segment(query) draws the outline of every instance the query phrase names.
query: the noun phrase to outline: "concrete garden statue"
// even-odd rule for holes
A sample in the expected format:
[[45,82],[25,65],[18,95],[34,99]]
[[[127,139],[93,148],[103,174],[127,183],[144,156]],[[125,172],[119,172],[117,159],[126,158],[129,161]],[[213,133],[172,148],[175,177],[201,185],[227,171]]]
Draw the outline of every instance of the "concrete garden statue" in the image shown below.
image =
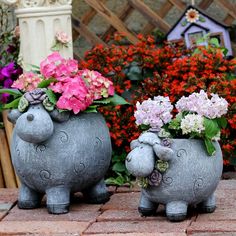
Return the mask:
[[103,178],[109,166],[112,152],[109,131],[102,115],[96,112],[96,107],[103,104],[107,105],[127,103],[114,92],[113,83],[96,71],[84,70],[78,70],[78,64],[76,60],[62,58],[58,52],[54,52],[41,62],[39,73],[28,72],[21,75],[12,85],[13,89],[1,89],[1,93],[8,92],[16,99],[9,103],[4,107],[12,110],[9,114],[9,120],[15,124],[11,147],[13,165],[21,181],[21,187],[19,193],[18,204],[19,208],[26,209],[39,207],[42,197],[46,192],[48,212],[56,214],[68,213],[71,193],[81,191],[88,202],[95,203],[103,203],[110,199]]
[[211,99],[203,90],[198,93],[194,93],[187,97],[183,97],[176,103],[177,115],[173,119],[171,113],[173,109],[168,97],[156,96],[153,100],[149,99],[137,104],[137,111],[135,112],[136,124],[147,130],[139,136],[139,138],[131,142],[131,150],[126,159],[126,167],[131,174],[137,177],[142,188],[141,196],[138,211],[143,215],[147,216],[155,213],[159,204],[165,204],[167,218],[171,221],[179,221],[184,220],[187,214],[187,209],[189,205],[197,206],[204,212],[209,213],[214,211],[216,207],[214,192],[221,177],[223,164],[221,149],[218,142],[221,128],[225,127],[227,122],[222,116],[226,114],[228,105],[227,101],[215,94],[211,94]]

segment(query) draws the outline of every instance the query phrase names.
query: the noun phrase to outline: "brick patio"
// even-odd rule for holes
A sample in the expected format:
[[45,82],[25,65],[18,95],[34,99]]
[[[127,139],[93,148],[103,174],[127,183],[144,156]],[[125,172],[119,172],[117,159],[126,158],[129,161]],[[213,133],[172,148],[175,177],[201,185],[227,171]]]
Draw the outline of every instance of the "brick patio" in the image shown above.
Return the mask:
[[137,210],[139,198],[139,188],[130,189],[123,187],[117,188],[111,187],[110,190],[112,194],[110,201],[103,205],[89,205],[81,202],[81,197],[78,195],[71,207],[70,213],[63,215],[49,215],[44,205],[40,209],[28,210],[19,210],[16,205],[17,199],[17,189],[0,189],[0,235],[35,235],[39,236],[48,235],[62,236],[73,235],[82,235],[86,236],[97,235],[101,236],[105,235],[116,236],[173,236],[184,236],[188,235],[195,236],[236,236],[236,180],[222,180],[217,190],[217,198],[218,206],[215,212],[211,214],[198,214],[196,210],[190,211],[188,217],[185,221],[178,223],[172,223],[168,222],[165,216],[163,207],[160,207],[155,217],[141,217]]

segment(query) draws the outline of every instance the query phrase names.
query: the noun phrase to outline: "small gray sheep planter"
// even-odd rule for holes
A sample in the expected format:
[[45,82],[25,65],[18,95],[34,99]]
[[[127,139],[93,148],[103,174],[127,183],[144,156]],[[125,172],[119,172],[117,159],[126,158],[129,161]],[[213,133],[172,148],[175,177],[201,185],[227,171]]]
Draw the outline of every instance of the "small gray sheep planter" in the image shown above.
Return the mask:
[[22,184],[19,191],[18,204],[19,208],[28,209],[39,207],[43,194],[46,193],[47,199],[47,206],[49,213],[58,214],[67,213],[69,209],[70,197],[71,193],[81,191],[84,195],[87,201],[93,203],[103,203],[107,201],[109,197],[103,178],[109,166],[112,152],[109,132],[104,119],[99,113],[82,113],[78,115],[71,115],[67,112],[59,113],[56,109],[50,112],[46,111],[42,103],[33,101],[29,106],[29,109],[23,114],[16,109],[9,113],[9,120],[15,124],[11,146],[11,152],[13,164]]
[[172,139],[170,145],[164,146],[163,141],[155,133],[147,132],[141,135],[138,139],[131,142],[131,150],[126,159],[126,167],[131,174],[146,181],[143,185],[145,185],[142,189],[140,201],[138,210],[142,215],[147,216],[155,213],[159,204],[164,204],[166,207],[166,212],[167,218],[171,221],[180,221],[186,219],[188,205],[198,206],[203,212],[210,213],[214,211],[216,207],[214,192],[218,184],[222,174],[223,162],[221,150],[217,141],[215,144],[216,152],[214,156],[208,156],[205,150],[203,141],[191,139]]

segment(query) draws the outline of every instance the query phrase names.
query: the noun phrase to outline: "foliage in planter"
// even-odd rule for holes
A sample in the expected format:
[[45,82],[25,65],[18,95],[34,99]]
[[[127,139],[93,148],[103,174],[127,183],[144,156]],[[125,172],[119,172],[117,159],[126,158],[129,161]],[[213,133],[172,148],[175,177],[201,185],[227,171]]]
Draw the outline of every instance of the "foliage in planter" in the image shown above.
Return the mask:
[[112,160],[112,169],[107,173],[105,182],[109,185],[114,185],[121,186],[125,184],[128,184],[130,187],[132,184],[132,180],[135,180],[127,170],[125,166],[125,161],[127,154],[125,151],[118,152],[118,150],[115,151],[113,151]]
[[191,50],[187,50],[181,45],[175,45],[170,43],[166,43],[162,45],[156,45],[154,38],[150,36],[145,37],[139,34],[140,42],[135,45],[119,45],[122,39],[121,35],[115,35],[116,44],[106,47],[99,45],[86,53],[85,59],[82,65],[87,68],[92,68],[111,78],[118,93],[130,101],[132,105],[108,109],[106,108],[101,110],[106,117],[109,126],[114,147],[128,151],[131,140],[137,138],[140,132],[135,125],[134,112],[136,101],[143,101],[149,97],[153,97],[159,95],[170,97],[171,102],[176,102],[181,96],[187,96],[193,92],[198,92],[202,89],[210,93],[216,93],[225,98],[229,103],[229,109],[226,117],[228,121],[228,126],[222,132],[222,137],[221,142],[224,155],[224,164],[236,164],[236,151],[235,130],[236,116],[235,112],[236,106],[236,77],[235,75],[236,59],[226,60],[223,53],[225,50],[216,46],[199,47]]

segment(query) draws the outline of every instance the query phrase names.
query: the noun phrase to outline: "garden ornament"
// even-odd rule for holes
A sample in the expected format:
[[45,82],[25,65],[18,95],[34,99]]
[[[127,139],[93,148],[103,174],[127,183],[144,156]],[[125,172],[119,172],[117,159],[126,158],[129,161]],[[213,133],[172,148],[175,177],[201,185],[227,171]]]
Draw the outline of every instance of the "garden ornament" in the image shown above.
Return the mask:
[[180,221],[186,218],[188,205],[197,205],[204,212],[213,212],[216,207],[214,192],[221,177],[222,169],[222,156],[219,144],[215,141],[216,152],[214,156],[208,156],[204,148],[202,140],[190,139],[170,139],[171,145],[164,146],[162,140],[158,137],[157,133],[151,132],[145,132],[137,139],[131,142],[131,150],[126,159],[126,167],[131,174],[141,179],[142,189],[140,201],[138,210],[142,215],[146,216],[155,214],[159,203],[166,205],[166,214],[169,220],[174,221]]
[[28,110],[22,113],[18,110],[12,110],[9,114],[9,120],[15,125],[11,147],[12,160],[16,171],[21,181],[18,203],[19,208],[28,209],[39,207],[43,195],[46,193],[47,200],[46,200],[49,213],[59,214],[68,212],[71,194],[80,191],[82,192],[86,201],[93,203],[103,203],[107,201],[109,197],[103,178],[109,166],[112,152],[109,132],[104,119],[99,113],[81,113],[77,115],[72,115],[68,112],[60,112],[55,109],[47,111],[48,105],[42,102],[45,101],[45,93],[40,88],[34,91],[26,93],[24,97],[28,103]]

